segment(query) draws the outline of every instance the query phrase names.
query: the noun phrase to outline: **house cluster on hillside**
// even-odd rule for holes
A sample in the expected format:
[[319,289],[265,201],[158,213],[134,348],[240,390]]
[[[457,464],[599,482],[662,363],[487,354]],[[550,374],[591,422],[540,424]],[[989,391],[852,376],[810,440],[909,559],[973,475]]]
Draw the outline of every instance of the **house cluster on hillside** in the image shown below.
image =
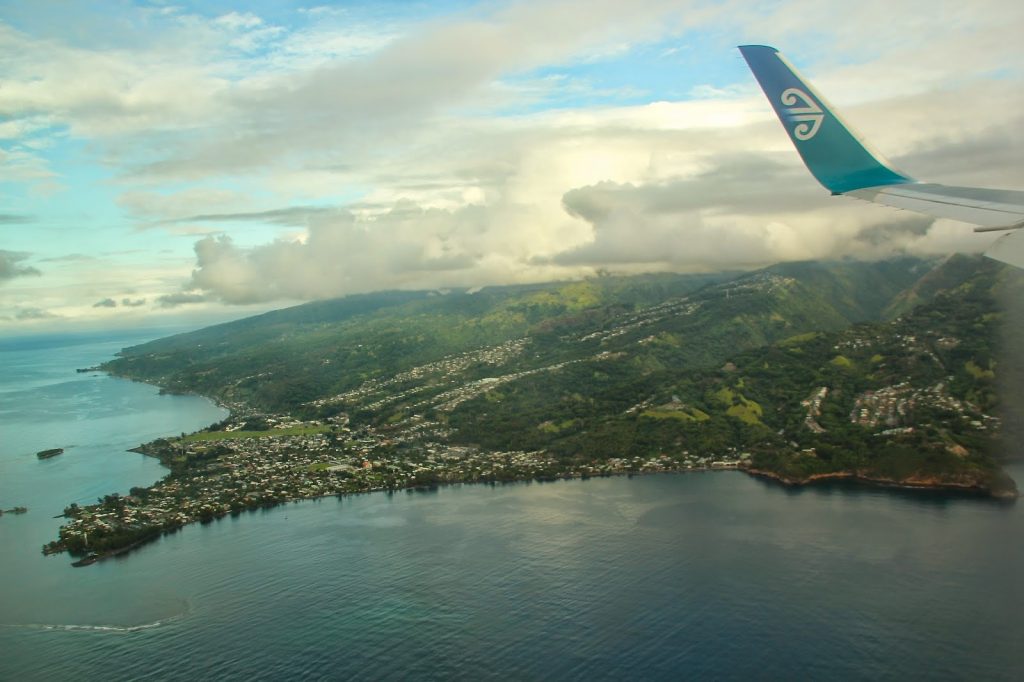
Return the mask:
[[816,433],[824,433],[825,429],[819,424],[817,420],[821,415],[821,406],[829,391],[828,387],[827,386],[816,387],[809,397],[801,402],[802,406],[806,407],[807,413],[804,419],[805,425],[812,431]]
[[481,364],[498,366],[505,363],[522,352],[531,340],[527,338],[518,338],[496,345],[445,357],[437,361],[421,365],[384,379],[372,379],[349,391],[326,398],[311,402],[311,406],[320,407],[331,404],[360,402],[379,393],[382,397],[365,405],[366,409],[378,409],[390,403],[395,403],[410,395],[424,390],[425,386],[416,386],[404,391],[392,391],[396,387],[430,377],[444,378],[461,372],[474,365]]
[[680,317],[691,315],[701,308],[702,301],[692,301],[687,297],[667,301],[651,307],[645,308],[616,321],[614,326],[585,334],[575,339],[578,343],[597,340],[601,343],[639,328],[657,323],[669,317]]
[[[65,513],[70,519],[59,531],[60,540],[46,547],[48,552],[72,548],[79,552],[90,550],[105,538],[123,538],[126,544],[197,521],[205,522],[248,509],[325,496],[380,490],[432,487],[441,483],[503,481],[611,475],[621,473],[733,467],[750,455],[732,452],[698,457],[685,452],[676,456],[618,459],[589,464],[562,464],[543,451],[486,451],[471,447],[447,445],[444,426],[417,414],[381,430],[366,426],[349,430],[344,414],[331,419],[333,423],[307,422],[264,415],[263,420],[279,428],[260,435],[236,429],[237,424],[226,424],[221,436],[214,439],[183,439],[169,443],[171,462],[183,463],[166,478],[145,489],[135,488],[129,496],[111,495],[88,507],[71,506]],[[308,430],[295,436],[280,433],[284,428]]]
[[[913,421],[913,413],[915,409],[925,407],[941,409],[968,421],[972,427],[984,430],[997,421],[995,417],[983,414],[976,407],[949,395],[946,381],[942,381],[928,387],[921,388],[912,386],[909,382],[905,381],[897,384],[872,391],[867,391],[857,396],[854,407],[850,415],[850,422],[869,428],[883,426],[891,428],[904,427]],[[906,429],[902,429],[891,433],[901,432]]]

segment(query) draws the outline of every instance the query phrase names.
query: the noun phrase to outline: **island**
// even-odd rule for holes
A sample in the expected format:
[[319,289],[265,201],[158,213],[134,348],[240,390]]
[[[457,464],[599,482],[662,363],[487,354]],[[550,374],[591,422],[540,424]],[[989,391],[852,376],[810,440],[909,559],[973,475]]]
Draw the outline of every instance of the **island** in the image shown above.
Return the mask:
[[54,457],[60,455],[64,453],[64,448],[54,448],[41,451],[37,453],[37,459],[46,459]]
[[16,515],[24,514],[28,511],[27,507],[20,506],[16,506],[7,510],[0,510],[0,516],[5,514]]
[[169,469],[162,481],[64,509],[65,523],[44,553],[69,552],[83,565],[126,551],[193,523],[305,499],[377,491],[422,491],[457,483],[488,484],[672,472],[738,471],[786,486],[840,481],[1014,501],[1017,487],[1000,466],[1006,445],[1021,426],[1001,405],[997,381],[1024,375],[1014,358],[1000,355],[997,340],[1005,321],[998,300],[1024,292],[1017,272],[978,258],[955,257],[933,261],[790,264],[738,275],[600,277],[585,281],[448,293],[394,292],[308,304],[127,349],[102,369],[173,391],[205,394],[229,408],[230,417],[196,433],[160,439],[137,448]]

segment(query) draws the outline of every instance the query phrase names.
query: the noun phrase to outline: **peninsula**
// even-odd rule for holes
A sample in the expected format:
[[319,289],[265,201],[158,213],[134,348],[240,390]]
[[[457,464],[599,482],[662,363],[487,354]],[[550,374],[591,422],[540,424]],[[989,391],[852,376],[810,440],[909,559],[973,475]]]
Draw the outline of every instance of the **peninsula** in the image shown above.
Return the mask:
[[578,282],[435,294],[396,292],[314,303],[126,349],[103,369],[174,391],[204,393],[231,408],[231,417],[198,433],[146,443],[138,451],[158,458],[170,471],[162,481],[64,510],[68,520],[45,550],[95,558],[132,547],[189,524],[296,500],[377,490],[422,489],[458,482],[486,483],[688,470],[737,469],[793,486],[840,478],[875,485],[955,491],[1013,500],[1017,486],[999,467],[1000,434],[1016,427],[1001,410],[997,379],[1020,370],[994,346],[1003,317],[997,298],[1024,289],[1016,272],[976,258],[956,257],[932,263],[908,259],[878,263],[791,264],[740,275],[607,277]]

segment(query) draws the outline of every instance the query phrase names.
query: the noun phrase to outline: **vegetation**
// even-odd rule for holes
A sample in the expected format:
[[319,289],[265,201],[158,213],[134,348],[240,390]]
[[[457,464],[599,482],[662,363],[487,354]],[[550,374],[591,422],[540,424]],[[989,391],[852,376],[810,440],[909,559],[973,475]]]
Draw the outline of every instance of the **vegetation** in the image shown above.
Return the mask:
[[299,426],[261,430],[211,431],[202,431],[183,436],[177,441],[182,442],[195,442],[229,440],[267,437],[272,438],[282,436],[309,435],[329,432],[332,427],[319,425],[321,426]]
[[[755,467],[798,478],[827,472],[855,471],[874,476],[994,473],[992,430],[980,417],[997,409],[994,367],[999,316],[995,290],[1019,285],[1009,272],[987,261],[957,256],[937,264],[907,258],[875,263],[793,263],[735,277],[680,276],[602,277],[576,283],[489,288],[476,293],[384,293],[309,304],[126,349],[107,370],[253,407],[278,410],[310,420],[348,413],[354,423],[388,429],[421,412],[446,424],[451,443],[495,450],[544,450],[567,462],[690,452],[711,456],[749,450]],[[864,425],[851,418],[859,395],[905,382],[921,391],[940,383],[943,398],[963,408],[959,414],[918,403],[912,414]],[[497,362],[464,362],[456,378],[439,368],[417,374],[416,368],[518,338],[529,340],[523,351]],[[184,437],[180,443],[328,432],[328,425],[285,428],[250,423],[238,431],[211,430]],[[519,375],[443,409],[429,402],[458,384]],[[800,402],[821,386],[829,391],[815,420],[820,432],[807,426],[808,408]],[[906,309],[911,301],[919,307],[891,322],[883,318]],[[186,465],[170,449],[165,454],[171,466]]]
[[734,465],[793,484],[835,475],[898,485],[952,488],[1012,497],[1016,488],[999,467],[999,454],[1024,431],[1019,415],[1024,404],[1024,354],[1007,344],[1024,338],[1024,317],[999,301],[1022,299],[1024,280],[1017,272],[978,258],[955,257],[939,262],[902,259],[880,263],[795,263],[734,276],[600,277],[582,282],[495,288],[473,293],[388,293],[310,304],[125,349],[106,370],[179,390],[211,395],[232,407],[232,417],[199,433],[151,442],[139,450],[158,457],[171,471],[164,481],[123,498],[108,496],[87,508],[68,507],[69,525],[46,551],[104,552],[172,532],[185,523],[303,497],[381,489],[428,487],[451,481],[496,481]]

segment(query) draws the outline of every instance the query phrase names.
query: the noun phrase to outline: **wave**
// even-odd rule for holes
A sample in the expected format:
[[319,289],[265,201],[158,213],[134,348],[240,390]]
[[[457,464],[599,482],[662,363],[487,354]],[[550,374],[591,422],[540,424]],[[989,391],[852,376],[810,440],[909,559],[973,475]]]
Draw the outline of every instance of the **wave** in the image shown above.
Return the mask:
[[191,605],[186,602],[186,608],[182,612],[152,622],[135,625],[110,625],[88,624],[46,624],[42,623],[26,624],[0,624],[2,628],[20,629],[50,631],[75,631],[98,632],[129,633],[143,631],[165,626],[185,618],[191,612]]
[[151,629],[165,625],[176,618],[170,618],[139,625],[128,626],[108,625],[66,624],[5,624],[1,627],[36,630],[57,631],[82,631],[127,633]]

